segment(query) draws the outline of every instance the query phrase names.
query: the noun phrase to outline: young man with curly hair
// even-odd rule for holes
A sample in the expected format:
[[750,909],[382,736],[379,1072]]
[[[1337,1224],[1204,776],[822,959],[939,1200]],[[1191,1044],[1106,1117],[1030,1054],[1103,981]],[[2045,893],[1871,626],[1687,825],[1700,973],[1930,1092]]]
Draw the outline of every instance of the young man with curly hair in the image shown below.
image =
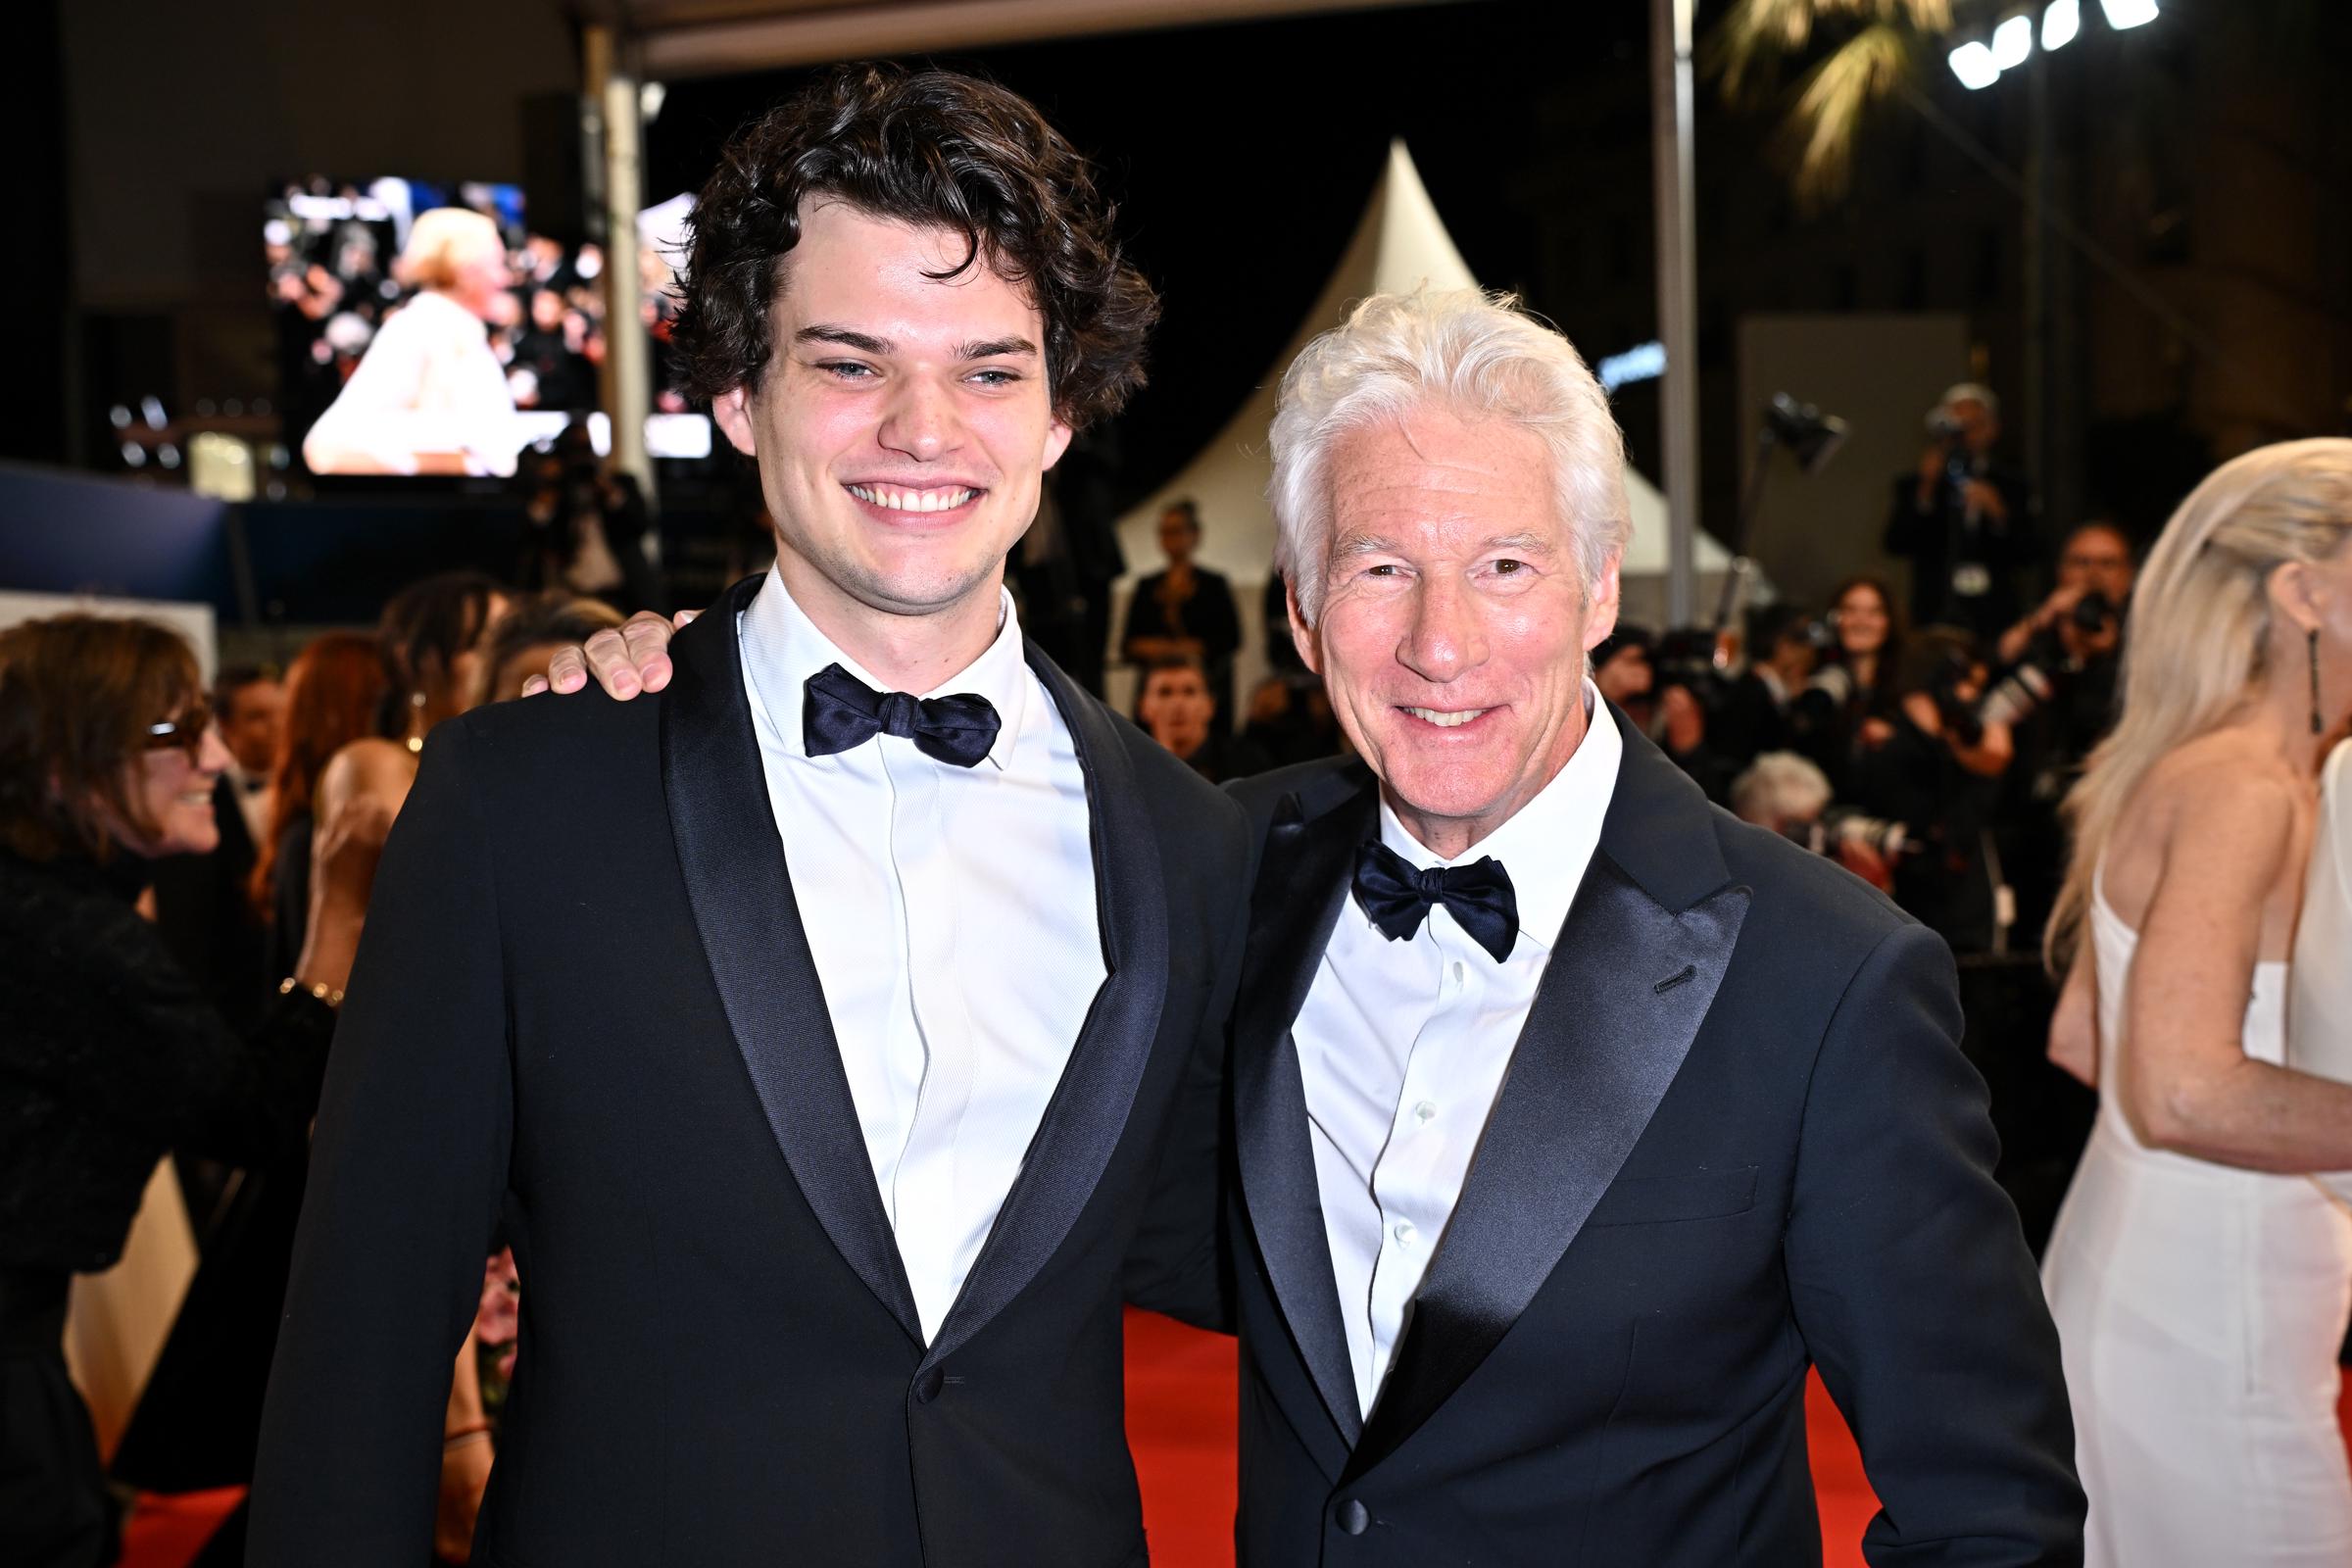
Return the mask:
[[432,1540],[437,1444],[479,1441],[437,1425],[494,1225],[511,1241],[523,1285],[520,1349],[472,1560],[496,1564],[1141,1564],[1147,1557],[1122,1422],[1121,1301],[1202,1315],[1213,1308],[1212,1193],[1156,1174],[1208,1169],[1217,1126],[1216,1059],[1245,926],[1248,854],[1241,811],[1025,646],[1002,574],[1071,434],[1137,386],[1153,295],[1122,258],[1086,165],[1025,101],[964,76],[846,69],[739,134],[700,198],[679,341],[690,385],[758,468],[779,546],[774,570],[738,585],[644,674],[657,699],[495,705],[436,731],[385,858],[327,1085],[258,1467],[251,1562],[411,1567]]

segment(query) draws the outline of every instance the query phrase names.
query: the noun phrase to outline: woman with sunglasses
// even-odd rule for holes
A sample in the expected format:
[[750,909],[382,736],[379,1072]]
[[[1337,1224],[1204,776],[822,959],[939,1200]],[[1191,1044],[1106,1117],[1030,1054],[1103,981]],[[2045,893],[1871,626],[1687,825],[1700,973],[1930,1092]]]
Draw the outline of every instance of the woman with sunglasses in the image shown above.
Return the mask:
[[133,907],[153,858],[209,852],[218,842],[212,790],[227,755],[211,728],[196,659],[176,634],[148,622],[71,614],[0,631],[0,1561],[28,1568],[81,1568],[114,1560],[116,1525],[88,1414],[69,1381],[61,1344],[71,1275],[107,1269],[119,1257],[147,1181],[163,1153],[178,1147],[236,1163],[302,1147],[388,816],[378,808],[359,807],[337,820],[320,848],[306,941],[277,1000],[242,1037],[222,1020]]

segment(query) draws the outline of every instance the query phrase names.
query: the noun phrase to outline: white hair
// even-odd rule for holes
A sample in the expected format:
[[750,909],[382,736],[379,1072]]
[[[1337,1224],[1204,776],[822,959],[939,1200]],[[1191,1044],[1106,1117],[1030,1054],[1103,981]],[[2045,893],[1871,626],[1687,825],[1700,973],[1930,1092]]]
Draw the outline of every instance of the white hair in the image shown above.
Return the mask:
[[1819,766],[1797,754],[1782,751],[1762,753],[1732,784],[1729,795],[1733,810],[1742,821],[1776,828],[1783,822],[1806,822],[1817,818],[1833,798],[1832,786]]
[[1989,387],[1978,382],[1960,382],[1947,388],[1937,406],[1938,412],[1947,412],[1961,402],[1975,401],[1983,406],[1988,416],[1996,421],[2000,416],[2000,399]]
[[1341,436],[1379,420],[1430,406],[1461,416],[1501,417],[1543,438],[1549,452],[1559,518],[1572,534],[1582,580],[1589,592],[1625,549],[1632,527],[1624,481],[1624,444],[1604,391],[1566,337],[1522,310],[1512,294],[1420,289],[1408,295],[1381,294],[1362,300],[1342,325],[1309,342],[1284,375],[1270,436],[1274,471],[1268,493],[1278,529],[1276,563],[1312,626],[1323,600],[1333,506],[1330,450]]

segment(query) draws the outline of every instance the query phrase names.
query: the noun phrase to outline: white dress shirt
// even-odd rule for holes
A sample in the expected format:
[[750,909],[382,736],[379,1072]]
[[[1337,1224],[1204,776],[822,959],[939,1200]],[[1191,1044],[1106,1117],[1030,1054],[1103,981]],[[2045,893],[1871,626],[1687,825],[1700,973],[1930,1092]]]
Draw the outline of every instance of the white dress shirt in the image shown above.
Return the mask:
[[1432,854],[1406,831],[1384,799],[1380,808],[1381,841],[1418,868],[1498,859],[1513,883],[1521,928],[1507,960],[1499,964],[1439,905],[1409,941],[1390,941],[1350,897],[1342,909],[1293,1032],[1299,1061],[1322,1211],[1361,1413],[1370,1414],[1406,1323],[1410,1303],[1453,1212],[1551,952],[1595,848],[1617,776],[1623,741],[1590,680],[1584,687],[1591,728],[1559,774],[1503,825],[1451,862]]
[[745,669],[766,781],[802,918],[873,1169],[928,1342],[938,1334],[1012,1185],[1106,970],[1101,941],[1085,782],[1068,725],[1024,659],[1022,635],[1006,595],[997,639],[975,662],[923,696],[974,693],[994,704],[1003,725],[989,756],[969,769],[940,761],[887,733],[834,756],[809,757],[804,737],[805,681],[835,662],[875,690],[891,690],[837,648],[805,616],[774,571],[740,621]]

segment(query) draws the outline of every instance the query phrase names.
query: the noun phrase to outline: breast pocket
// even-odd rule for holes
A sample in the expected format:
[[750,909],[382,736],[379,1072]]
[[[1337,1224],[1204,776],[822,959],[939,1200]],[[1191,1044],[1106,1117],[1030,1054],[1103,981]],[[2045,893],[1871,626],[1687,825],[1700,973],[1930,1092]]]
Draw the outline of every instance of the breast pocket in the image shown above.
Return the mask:
[[1653,1177],[1619,1178],[1604,1194],[1586,1222],[1586,1228],[1663,1223],[1716,1218],[1741,1214],[1753,1206],[1757,1167],[1750,1165]]

